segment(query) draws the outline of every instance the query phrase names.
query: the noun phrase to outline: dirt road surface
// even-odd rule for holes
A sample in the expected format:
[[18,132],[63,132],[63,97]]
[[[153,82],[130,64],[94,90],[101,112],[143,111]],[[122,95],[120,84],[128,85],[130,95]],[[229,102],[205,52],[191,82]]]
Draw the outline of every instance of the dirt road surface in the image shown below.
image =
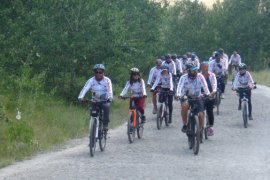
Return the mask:
[[156,127],[155,116],[151,114],[153,106],[149,105],[146,108],[147,123],[145,126],[144,136],[142,140],[135,139],[134,144],[129,144],[126,133],[126,124],[110,131],[109,137],[106,149],[104,152],[97,151],[94,158],[89,157],[88,138],[73,140],[60,150],[35,156],[30,160],[23,161],[2,169],[0,169],[0,179],[14,180],[23,179],[27,180],[46,179],[54,180],[83,179],[100,180],[104,179],[117,180],[149,179],[162,180],[181,179],[198,180],[202,179],[213,180],[223,179],[230,180],[266,180],[270,179],[270,103],[270,89],[264,86],[260,86],[252,92],[253,114],[254,120],[249,122],[248,128],[244,128],[241,116],[241,112],[237,110],[237,96],[227,87],[225,98],[222,102],[220,115],[215,117],[215,135],[206,140],[201,144],[199,155],[195,156],[192,151],[188,149],[187,140],[187,136],[180,131],[182,124],[180,120],[180,107],[179,102],[174,102],[173,122],[168,128],[164,127],[158,131]]

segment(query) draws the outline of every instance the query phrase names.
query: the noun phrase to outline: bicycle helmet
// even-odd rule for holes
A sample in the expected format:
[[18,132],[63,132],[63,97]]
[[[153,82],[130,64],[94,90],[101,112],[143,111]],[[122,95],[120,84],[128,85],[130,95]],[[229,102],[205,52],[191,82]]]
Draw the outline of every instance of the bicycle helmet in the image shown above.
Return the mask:
[[239,70],[246,70],[247,69],[247,65],[245,63],[241,63],[239,66]]
[[94,64],[93,70],[95,70],[100,69],[104,71],[105,70],[105,66],[102,64],[96,64],[95,66]]
[[140,73],[138,68],[133,67],[133,68],[130,69],[130,71],[132,74],[135,73]]
[[170,54],[166,54],[165,57],[166,61],[168,59],[171,59],[171,55]]
[[167,70],[168,72],[169,68],[167,65],[162,65],[161,67],[161,71],[163,71]]
[[191,55],[191,59],[194,60],[196,58],[196,54],[192,53]]
[[224,50],[221,48],[219,48],[218,51],[221,55],[222,54],[224,53]]
[[172,59],[176,59],[177,58],[177,54],[172,54],[171,57]]

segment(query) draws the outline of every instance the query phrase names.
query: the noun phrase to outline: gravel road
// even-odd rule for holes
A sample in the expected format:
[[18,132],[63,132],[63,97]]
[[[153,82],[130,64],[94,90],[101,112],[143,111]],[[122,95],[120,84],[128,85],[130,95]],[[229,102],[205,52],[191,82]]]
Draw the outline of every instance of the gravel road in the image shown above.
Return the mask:
[[225,98],[222,102],[220,115],[215,117],[215,135],[201,144],[199,155],[195,156],[188,148],[186,135],[180,132],[182,124],[180,120],[180,106],[178,102],[174,103],[173,123],[168,128],[164,127],[160,130],[156,129],[155,116],[151,114],[152,106],[148,105],[146,109],[146,113],[148,122],[145,126],[144,136],[142,140],[135,139],[134,144],[129,144],[126,133],[126,126],[124,125],[110,131],[109,137],[106,149],[104,152],[97,151],[94,158],[89,157],[88,138],[72,140],[60,150],[35,156],[30,160],[23,161],[2,169],[0,169],[0,179],[23,179],[27,180],[32,179],[53,179],[57,180],[78,179],[89,179],[94,180],[108,179],[112,180],[155,179],[161,180],[172,179],[182,179],[197,180],[201,179],[214,180],[222,179],[235,180],[233,179],[241,180],[270,179],[270,139],[268,133],[270,133],[269,108],[270,110],[270,88],[263,86],[258,86],[258,89],[253,91],[253,114],[254,120],[249,122],[248,129],[244,129],[241,117],[241,112],[237,110],[237,98],[234,92],[230,91],[228,87]]

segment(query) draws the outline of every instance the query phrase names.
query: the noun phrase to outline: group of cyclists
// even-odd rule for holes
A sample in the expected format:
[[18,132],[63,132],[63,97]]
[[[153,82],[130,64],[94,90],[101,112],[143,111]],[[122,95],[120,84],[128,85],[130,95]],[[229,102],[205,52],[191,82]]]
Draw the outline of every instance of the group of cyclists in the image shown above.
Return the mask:
[[[223,99],[228,77],[229,67],[231,67],[233,74],[232,90],[237,90],[238,87],[244,87],[249,89],[248,93],[249,119],[252,120],[251,89],[253,88],[254,82],[251,75],[247,70],[247,65],[241,62],[241,57],[235,50],[229,59],[228,55],[221,48],[211,54],[213,55],[206,61],[200,62],[199,57],[194,53],[188,52],[181,56],[174,54],[167,54],[155,60],[155,66],[150,71],[148,79],[146,84],[141,76],[139,68],[134,67],[130,69],[130,77],[119,96],[120,98],[124,98],[130,88],[131,92],[131,96],[136,97],[136,102],[138,109],[142,115],[141,123],[145,123],[146,121],[144,109],[147,92],[146,87],[149,87],[152,93],[153,114],[157,114],[157,104],[164,102],[168,97],[169,119],[168,123],[172,123],[173,100],[179,100],[181,105],[181,118],[183,123],[182,130],[185,133],[187,129],[187,122],[189,106],[187,99],[182,98],[185,96],[201,99],[198,103],[198,114],[201,130],[204,125],[204,117],[206,112],[209,122],[208,135],[210,136],[214,135],[214,114],[213,110],[215,106],[215,97],[218,87],[221,92],[221,99]],[[104,111],[104,117],[103,122],[105,130],[108,130],[109,116],[109,106],[113,98],[112,84],[110,79],[104,75],[105,68],[103,64],[96,64],[93,68],[94,76],[87,81],[80,93],[78,98],[80,101],[84,101],[85,94],[90,90],[92,91],[94,98],[98,100],[105,99],[108,101],[99,105]],[[239,96],[239,105],[238,109],[241,110],[241,93]],[[204,101],[202,97],[207,97],[208,101]]]

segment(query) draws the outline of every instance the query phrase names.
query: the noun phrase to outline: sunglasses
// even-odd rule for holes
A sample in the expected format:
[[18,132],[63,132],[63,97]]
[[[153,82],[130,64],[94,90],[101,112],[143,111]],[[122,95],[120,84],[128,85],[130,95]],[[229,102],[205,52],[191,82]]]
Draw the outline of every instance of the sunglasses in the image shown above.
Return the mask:
[[135,76],[140,75],[138,73],[134,73],[131,75]]
[[101,71],[95,71],[95,74],[103,74],[103,72]]

